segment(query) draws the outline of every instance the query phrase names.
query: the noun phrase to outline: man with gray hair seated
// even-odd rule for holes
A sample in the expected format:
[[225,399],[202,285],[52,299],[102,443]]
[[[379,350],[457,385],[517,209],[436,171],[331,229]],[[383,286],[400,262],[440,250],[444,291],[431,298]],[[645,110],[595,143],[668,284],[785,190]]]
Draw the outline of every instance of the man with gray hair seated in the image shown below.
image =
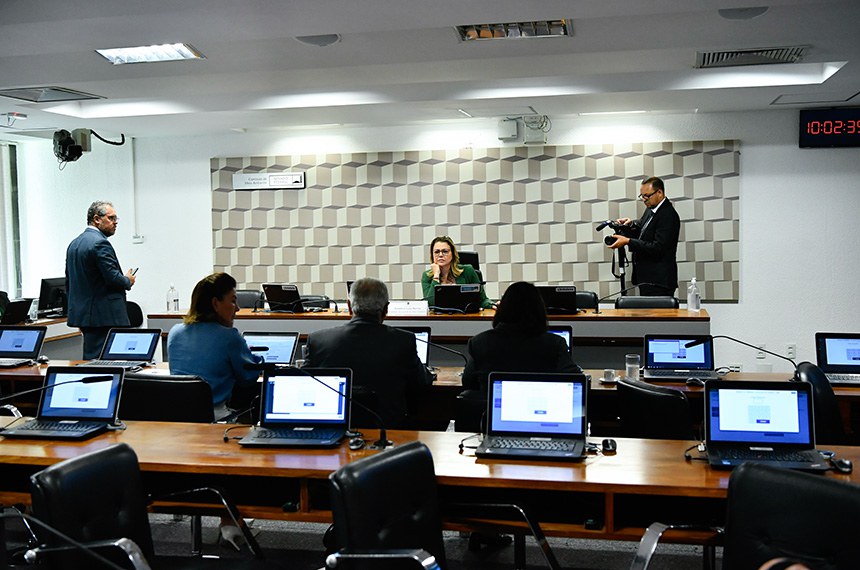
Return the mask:
[[[402,427],[407,415],[407,395],[432,381],[417,355],[415,337],[412,333],[384,325],[383,321],[387,313],[389,301],[388,288],[380,280],[365,277],[355,281],[350,289],[348,305],[352,319],[344,325],[311,333],[308,337],[305,367],[345,367],[353,370],[353,395],[357,400],[369,403],[382,418],[386,428]],[[352,406],[353,419],[362,422],[359,418],[366,417],[357,406]],[[364,426],[353,421],[351,425],[359,427],[377,427],[372,423]]]

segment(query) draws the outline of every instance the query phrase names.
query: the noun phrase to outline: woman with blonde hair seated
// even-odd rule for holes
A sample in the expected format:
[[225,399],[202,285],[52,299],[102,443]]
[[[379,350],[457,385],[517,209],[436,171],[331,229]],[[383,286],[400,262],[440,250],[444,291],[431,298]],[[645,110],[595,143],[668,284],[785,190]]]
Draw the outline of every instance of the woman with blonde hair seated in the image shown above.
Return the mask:
[[[431,307],[435,305],[435,286],[450,284],[480,284],[481,280],[473,267],[468,264],[461,264],[455,244],[449,236],[440,236],[433,239],[430,245],[430,268],[422,274],[422,285],[423,297]],[[481,308],[493,308],[494,304],[487,297],[482,285],[480,290],[481,302]]]

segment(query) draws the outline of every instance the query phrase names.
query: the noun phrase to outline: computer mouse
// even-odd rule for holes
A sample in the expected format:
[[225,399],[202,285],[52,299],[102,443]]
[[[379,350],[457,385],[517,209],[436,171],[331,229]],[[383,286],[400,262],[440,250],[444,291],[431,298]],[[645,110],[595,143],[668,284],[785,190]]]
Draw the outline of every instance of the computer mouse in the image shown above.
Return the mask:
[[686,385],[689,386],[694,386],[703,387],[705,384],[704,380],[703,380],[699,378],[692,377],[690,377],[686,379]]
[[50,358],[45,355],[41,355],[37,357],[36,362],[40,364],[45,364],[50,362]]
[[602,451],[605,453],[615,453],[617,450],[617,442],[613,439],[602,439]]
[[852,473],[853,469],[853,464],[851,460],[843,458],[832,457],[830,460],[831,467],[836,471],[840,473]]
[[348,446],[350,450],[359,450],[365,447],[365,440],[359,437],[355,437],[348,440]]

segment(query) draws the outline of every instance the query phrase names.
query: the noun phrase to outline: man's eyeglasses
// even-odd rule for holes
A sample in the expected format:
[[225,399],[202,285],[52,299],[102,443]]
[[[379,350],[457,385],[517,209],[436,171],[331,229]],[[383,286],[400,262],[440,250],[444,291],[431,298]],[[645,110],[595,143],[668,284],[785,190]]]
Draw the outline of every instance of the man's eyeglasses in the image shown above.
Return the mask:
[[641,194],[641,193],[638,195],[639,199],[645,201],[652,197],[652,196],[658,192],[657,189],[649,194]]

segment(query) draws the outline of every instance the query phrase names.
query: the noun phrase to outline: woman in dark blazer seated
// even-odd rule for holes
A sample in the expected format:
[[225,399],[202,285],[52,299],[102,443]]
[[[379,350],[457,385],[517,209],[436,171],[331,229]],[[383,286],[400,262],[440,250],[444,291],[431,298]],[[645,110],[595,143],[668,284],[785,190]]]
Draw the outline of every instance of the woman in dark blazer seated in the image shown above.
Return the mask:
[[[468,264],[460,264],[460,259],[452,239],[448,236],[440,236],[433,239],[430,245],[430,269],[422,274],[422,285],[423,297],[431,307],[435,305],[435,286],[447,284],[477,284],[481,282],[474,268]],[[493,308],[493,303],[486,296],[482,285],[480,290],[481,300],[481,308]]]
[[530,283],[518,282],[510,285],[499,303],[493,321],[493,328],[471,338],[467,348],[468,356],[462,379],[463,387],[472,393],[463,395],[487,399],[487,377],[490,372],[582,372],[581,368],[573,361],[570,350],[563,338],[548,331],[546,309],[537,288]]

